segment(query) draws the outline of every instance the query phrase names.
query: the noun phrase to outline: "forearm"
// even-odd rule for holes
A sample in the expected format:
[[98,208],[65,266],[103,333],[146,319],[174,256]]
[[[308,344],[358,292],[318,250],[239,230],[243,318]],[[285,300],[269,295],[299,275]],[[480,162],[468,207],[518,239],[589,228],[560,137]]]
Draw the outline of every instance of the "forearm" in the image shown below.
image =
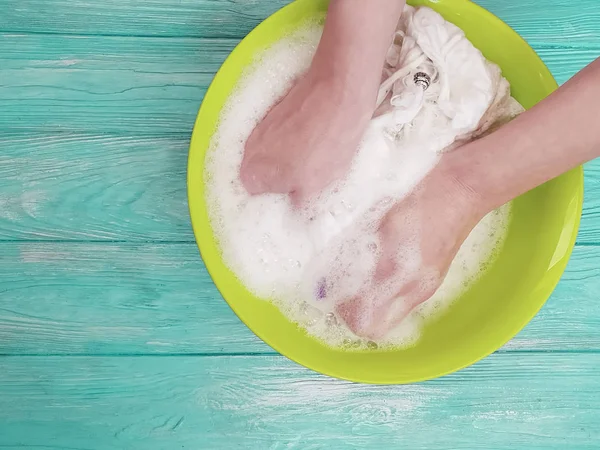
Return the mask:
[[541,184],[585,162],[600,156],[600,59],[592,63],[546,99],[511,122],[490,135],[466,145],[449,154],[449,164],[460,180],[482,199],[487,209],[492,209]]
[[390,45],[399,19],[406,0],[331,0],[323,34],[313,62],[312,70],[322,76],[333,80],[355,95],[368,98],[373,102],[381,79],[381,73],[387,51]]

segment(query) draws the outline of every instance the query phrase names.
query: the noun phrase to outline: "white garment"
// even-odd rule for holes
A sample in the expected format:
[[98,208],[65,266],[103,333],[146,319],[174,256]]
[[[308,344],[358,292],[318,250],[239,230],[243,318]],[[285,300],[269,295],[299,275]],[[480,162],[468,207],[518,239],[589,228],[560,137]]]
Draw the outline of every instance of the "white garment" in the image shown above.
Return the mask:
[[[422,108],[430,108],[448,120],[447,126],[440,128],[438,124],[424,122],[421,126],[428,128],[432,135],[446,135],[449,146],[455,139],[466,140],[484,132],[497,121],[505,122],[522,111],[522,107],[511,97],[508,83],[502,76],[499,68],[485,59],[479,50],[472,45],[458,27],[446,21],[437,13],[426,7],[417,8],[406,6],[386,58],[384,77],[378,95],[376,115],[381,126],[396,133],[415,118]],[[414,82],[414,77],[419,72],[427,74],[432,82],[425,91]]]

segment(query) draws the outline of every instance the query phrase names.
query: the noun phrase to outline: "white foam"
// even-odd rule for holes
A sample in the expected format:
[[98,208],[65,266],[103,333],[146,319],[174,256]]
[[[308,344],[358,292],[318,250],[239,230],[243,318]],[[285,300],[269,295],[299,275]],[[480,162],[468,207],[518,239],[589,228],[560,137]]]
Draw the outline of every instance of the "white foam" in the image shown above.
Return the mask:
[[[483,266],[503,240],[510,209],[509,205],[485,218],[473,231],[459,252],[442,286],[431,299],[411,313],[394,331],[376,344],[356,337],[333,312],[336,301],[356,295],[372,276],[379,254],[379,245],[376,231],[379,220],[392,204],[391,199],[403,198],[435,165],[441,150],[449,144],[446,135],[437,140],[426,133],[419,133],[419,121],[429,120],[439,128],[443,127],[433,107],[424,107],[415,120],[413,133],[405,129],[401,146],[391,144],[379,121],[374,120],[366,134],[346,178],[328,189],[307,215],[301,215],[293,209],[287,196],[273,194],[251,197],[244,190],[238,176],[246,140],[256,125],[269,109],[289,88],[292,82],[308,68],[322,31],[319,25],[308,26],[273,45],[248,69],[224,108],[206,160],[207,196],[211,223],[226,263],[251,292],[277,304],[284,314],[329,345],[356,348],[409,345],[417,339],[423,318],[441,311],[477,278]],[[403,252],[404,263],[412,259],[416,266],[420,257],[417,249]]]

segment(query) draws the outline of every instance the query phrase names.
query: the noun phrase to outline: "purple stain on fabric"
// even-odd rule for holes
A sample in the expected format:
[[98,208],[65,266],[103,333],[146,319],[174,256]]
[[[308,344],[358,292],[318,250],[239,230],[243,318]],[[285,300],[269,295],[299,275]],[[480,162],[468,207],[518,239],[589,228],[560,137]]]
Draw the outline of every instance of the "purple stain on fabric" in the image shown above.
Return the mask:
[[326,289],[326,281],[323,277],[319,282],[318,284],[317,291],[317,297],[320,301],[321,300],[325,298],[327,294]]

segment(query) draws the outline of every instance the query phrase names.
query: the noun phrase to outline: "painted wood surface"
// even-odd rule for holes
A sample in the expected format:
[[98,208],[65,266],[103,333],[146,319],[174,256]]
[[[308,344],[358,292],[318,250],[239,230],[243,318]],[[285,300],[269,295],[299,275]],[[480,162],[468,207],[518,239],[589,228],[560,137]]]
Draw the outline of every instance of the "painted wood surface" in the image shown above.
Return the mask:
[[[0,93],[0,128],[5,132],[54,134],[58,132],[81,133],[113,133],[159,136],[174,134],[189,138],[201,99],[218,67],[237,43],[238,39],[178,38],[52,35],[24,35],[3,33],[0,49],[1,84]],[[564,82],[600,54],[600,43],[587,48],[560,47],[539,45],[535,47],[560,84]]]
[[[25,354],[29,355],[62,354],[75,355],[203,354],[274,353],[269,347],[253,335],[239,320],[220,297],[204,268],[195,244],[83,243],[66,243],[15,242],[1,244],[0,280],[0,354],[11,355]],[[544,308],[528,326],[505,347],[504,351],[600,351],[600,263],[600,246],[578,246],[560,284]]]
[[[21,133],[4,135],[0,141],[0,242],[20,240],[67,241],[188,242],[193,244],[194,240],[187,208],[186,171],[189,136],[94,135],[63,133],[50,135]],[[584,244],[600,243],[600,161],[593,161],[586,166],[585,191],[585,202],[578,242]]]
[[[82,36],[133,36],[231,38],[238,39],[246,34],[266,17],[289,2],[289,0],[122,0],[84,1],[58,0],[3,0],[0,21],[0,30],[9,33],[68,34]],[[477,3],[498,16],[510,25],[532,45],[548,45],[555,44],[587,47],[600,45],[598,30],[600,15],[597,0],[585,0],[577,3],[575,8],[571,0],[526,0],[522,2],[511,2],[495,0],[478,0]]]
[[[600,449],[600,190],[600,161],[587,165],[584,213],[577,246],[561,283],[539,315],[503,349],[475,366],[439,380],[410,386],[388,387],[353,385],[314,374],[275,354],[238,320],[217,293],[199,257],[187,215],[185,177],[188,140],[202,96],[221,62],[245,34],[288,0],[0,0],[0,448],[51,449],[369,449],[373,448]],[[600,1],[532,0],[521,2],[477,0],[517,30],[535,48],[561,84],[600,54]]]
[[1,448],[92,450],[121,448],[160,449],[359,449],[597,449],[600,435],[597,419],[600,384],[598,380],[599,354],[534,354],[496,354],[462,372],[431,382],[405,386],[365,386],[330,379],[307,371],[279,356],[153,357],[134,358],[120,357],[13,357],[4,359],[3,391],[0,397],[0,423],[5,426],[0,441]]

